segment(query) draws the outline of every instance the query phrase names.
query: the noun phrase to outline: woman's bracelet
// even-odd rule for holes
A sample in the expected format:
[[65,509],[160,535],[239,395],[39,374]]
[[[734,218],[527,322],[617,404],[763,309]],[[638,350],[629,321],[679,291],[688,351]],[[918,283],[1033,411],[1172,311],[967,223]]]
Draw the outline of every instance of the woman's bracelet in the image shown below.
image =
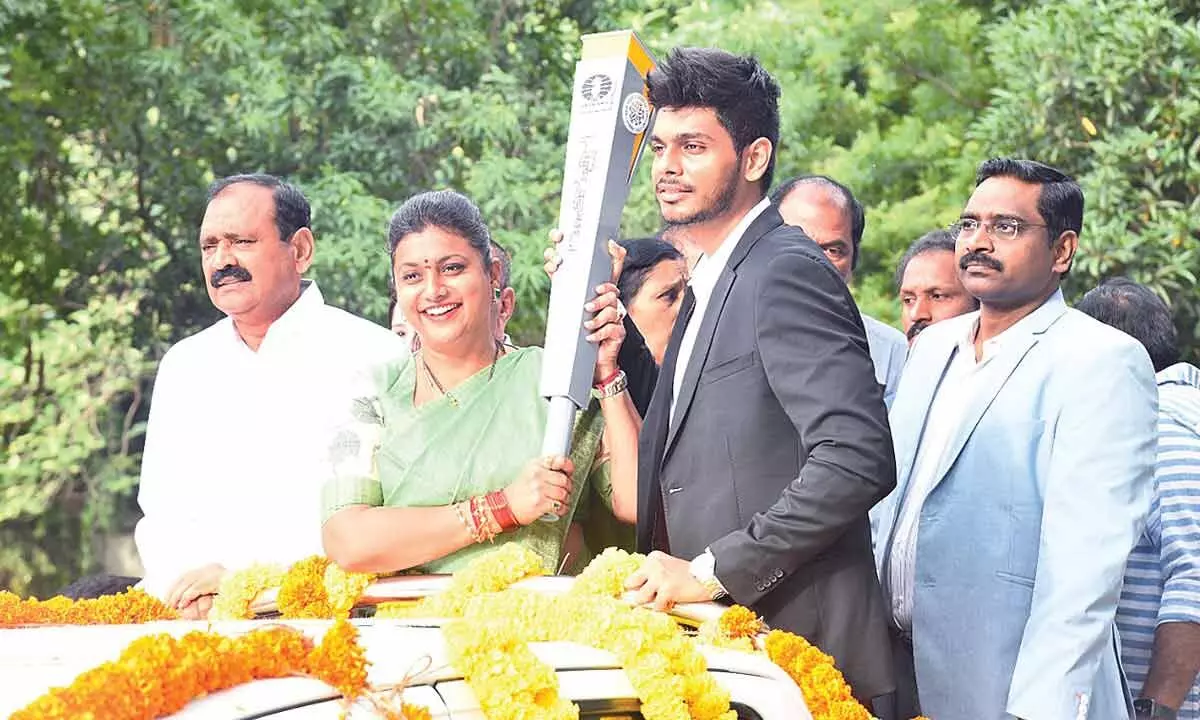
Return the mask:
[[597,383],[594,387],[594,393],[600,399],[606,399],[619,395],[627,389],[628,383],[626,374],[622,371],[618,370],[614,376],[609,380],[602,383]]
[[491,541],[497,534],[493,528],[487,510],[483,496],[472,496],[469,500],[469,507],[473,518],[478,529],[478,533],[475,539],[477,543],[481,543],[485,541]]
[[504,491],[494,491],[489,493],[485,496],[487,505],[500,528],[501,532],[506,532],[514,530],[521,526],[511,509]]
[[479,542],[479,533],[469,513],[469,502],[461,502],[453,505],[454,512],[459,521],[461,522],[474,542]]
[[621,373],[620,367],[609,375],[593,384],[593,387],[598,390],[603,390],[605,386],[606,386],[613,382]]

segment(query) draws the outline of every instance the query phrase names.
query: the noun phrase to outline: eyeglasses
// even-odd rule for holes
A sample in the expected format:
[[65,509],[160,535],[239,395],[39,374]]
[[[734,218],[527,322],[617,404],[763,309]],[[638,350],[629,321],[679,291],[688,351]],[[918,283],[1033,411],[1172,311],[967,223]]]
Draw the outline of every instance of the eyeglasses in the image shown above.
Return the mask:
[[958,239],[974,236],[982,227],[991,237],[1001,240],[1013,240],[1027,228],[1047,228],[1045,224],[1028,223],[1020,220],[1009,218],[1001,218],[989,221],[985,221],[972,218],[962,218],[956,223],[950,226],[949,230]]

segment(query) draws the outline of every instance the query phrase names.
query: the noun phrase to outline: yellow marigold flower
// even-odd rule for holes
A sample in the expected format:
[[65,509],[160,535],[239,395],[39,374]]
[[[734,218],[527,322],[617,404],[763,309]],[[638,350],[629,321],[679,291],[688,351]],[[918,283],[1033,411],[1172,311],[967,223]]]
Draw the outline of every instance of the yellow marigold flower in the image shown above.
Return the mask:
[[[525,578],[538,576],[544,573],[541,557],[519,543],[505,543],[495,550],[479,556],[455,573],[447,590],[441,594],[424,599],[410,610],[388,608],[389,616],[454,618],[462,616],[466,603],[473,597],[481,594],[500,591]],[[390,615],[401,611],[404,615]]]
[[221,581],[208,618],[215,621],[226,620],[252,619],[255,615],[250,609],[251,603],[265,590],[280,586],[287,571],[282,566],[271,564],[254,564],[244,569],[228,573]]
[[626,579],[640,568],[646,556],[639,554],[631,554],[616,547],[609,547],[593,559],[576,579],[570,593],[580,595],[598,595],[608,597],[620,597],[623,593]]
[[332,617],[339,618],[347,617],[366,589],[374,580],[376,575],[367,573],[348,572],[334,563],[330,563],[326,568],[324,578],[324,585],[328,599],[328,603],[332,611]]

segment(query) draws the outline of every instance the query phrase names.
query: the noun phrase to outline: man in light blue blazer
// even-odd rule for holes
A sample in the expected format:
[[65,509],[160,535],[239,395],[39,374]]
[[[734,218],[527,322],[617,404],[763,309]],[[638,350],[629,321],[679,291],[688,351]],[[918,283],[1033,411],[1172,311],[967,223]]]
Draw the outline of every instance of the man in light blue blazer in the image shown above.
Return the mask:
[[926,328],[912,348],[890,414],[897,458],[898,488],[881,503],[876,553],[882,583],[896,626],[897,659],[914,667],[918,709],[937,720],[1128,718],[1132,711],[1119,663],[1114,618],[1125,562],[1142,530],[1149,507],[1155,451],[1157,396],[1152,363],[1137,341],[1065,306],[1059,283],[1071,266],[1082,222],[1083,194],[1071,177],[1032,161],[993,159],[980,165],[976,188],[958,222],[956,252],[963,286],[981,302],[980,310]]

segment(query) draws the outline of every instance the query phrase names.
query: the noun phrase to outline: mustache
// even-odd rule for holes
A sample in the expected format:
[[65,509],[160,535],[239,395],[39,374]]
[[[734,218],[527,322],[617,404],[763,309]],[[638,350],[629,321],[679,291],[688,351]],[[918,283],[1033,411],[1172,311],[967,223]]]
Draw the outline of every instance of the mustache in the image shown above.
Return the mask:
[[671,189],[681,191],[693,191],[692,187],[681,182],[661,181],[656,184],[656,191],[661,191],[665,189]]
[[961,270],[966,270],[969,265],[980,265],[997,271],[998,272],[1003,271],[1003,265],[997,260],[991,256],[986,254],[972,251],[965,254],[960,258],[958,265]]
[[931,322],[924,320],[918,320],[912,324],[906,334],[907,338],[910,342],[921,332],[932,324]]
[[223,281],[227,279],[231,279],[239,281],[248,281],[252,280],[252,276],[246,269],[239,266],[227,266],[214,271],[210,277],[210,285],[215,288]]

